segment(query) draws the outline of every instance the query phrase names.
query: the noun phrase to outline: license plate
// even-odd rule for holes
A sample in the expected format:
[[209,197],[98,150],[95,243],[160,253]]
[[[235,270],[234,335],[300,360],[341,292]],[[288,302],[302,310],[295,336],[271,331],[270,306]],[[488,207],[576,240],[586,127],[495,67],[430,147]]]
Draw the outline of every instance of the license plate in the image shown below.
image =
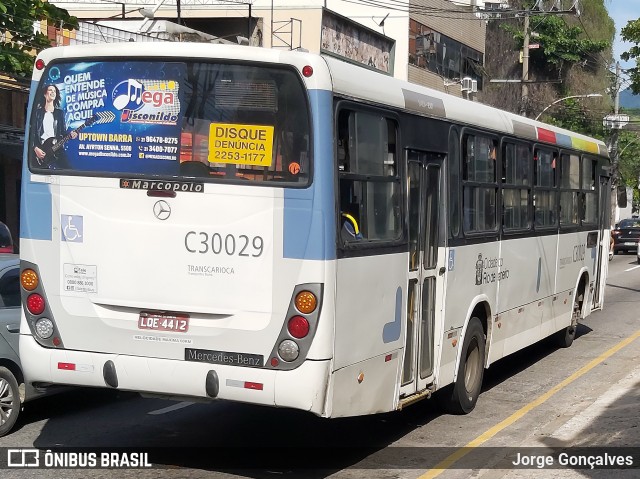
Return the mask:
[[182,332],[187,332],[189,327],[189,316],[185,314],[141,312],[139,316],[138,327],[140,329],[161,331]]
[[638,243],[634,242],[624,242],[625,246],[637,246]]

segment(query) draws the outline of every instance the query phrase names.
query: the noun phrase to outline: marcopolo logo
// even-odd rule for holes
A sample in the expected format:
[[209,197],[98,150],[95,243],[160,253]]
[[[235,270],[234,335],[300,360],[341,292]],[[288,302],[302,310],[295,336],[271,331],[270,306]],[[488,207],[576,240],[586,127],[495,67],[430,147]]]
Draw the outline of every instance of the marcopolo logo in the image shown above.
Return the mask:
[[202,193],[204,190],[204,184],[200,182],[159,181],[137,180],[131,179],[120,179],[120,188],[127,189],[135,189],[157,191],[191,192]]

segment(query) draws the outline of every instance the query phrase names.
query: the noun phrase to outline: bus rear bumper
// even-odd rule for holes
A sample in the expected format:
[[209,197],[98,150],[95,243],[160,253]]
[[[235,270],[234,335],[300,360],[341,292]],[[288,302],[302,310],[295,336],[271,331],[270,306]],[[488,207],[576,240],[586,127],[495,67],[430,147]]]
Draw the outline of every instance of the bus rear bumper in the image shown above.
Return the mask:
[[23,370],[30,384],[45,383],[93,387],[114,388],[165,397],[188,398],[223,399],[263,405],[301,409],[321,416],[325,415],[326,389],[330,373],[330,360],[308,361],[292,371],[279,371],[178,360],[43,348],[29,335],[21,335],[19,348]]

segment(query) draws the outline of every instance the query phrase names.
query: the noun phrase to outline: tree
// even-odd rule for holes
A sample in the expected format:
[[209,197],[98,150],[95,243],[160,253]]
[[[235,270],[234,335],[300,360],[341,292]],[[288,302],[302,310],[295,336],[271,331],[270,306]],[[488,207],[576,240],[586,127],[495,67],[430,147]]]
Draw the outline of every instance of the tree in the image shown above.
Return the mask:
[[[559,98],[586,92],[604,93],[609,86],[607,73],[612,59],[611,48],[616,32],[615,25],[605,8],[605,0],[582,0],[580,15],[560,14],[550,10],[545,13],[533,8],[538,3],[531,0],[512,0],[508,3],[516,10],[529,13],[530,43],[540,46],[529,50],[529,99],[528,110],[534,114],[540,112],[548,105]],[[485,66],[491,77],[498,79],[521,79],[523,71],[522,62],[517,59],[522,52],[524,35],[522,14],[513,19],[499,17],[488,22],[485,56]],[[521,100],[522,86],[517,83],[486,83],[483,88],[481,101],[514,112],[519,112],[522,106]],[[591,114],[584,108],[582,114],[592,116],[591,121],[601,123],[602,115],[593,111],[597,108],[603,109],[607,101],[603,99],[579,102],[592,110]],[[544,121],[548,121],[549,115],[553,115],[572,103],[563,103],[548,112]],[[565,11],[571,3],[563,0],[562,5]],[[544,2],[545,10],[549,10],[549,2]]]
[[630,50],[621,54],[621,58],[626,61],[635,59],[636,63],[636,67],[627,70],[631,81],[630,88],[634,94],[640,94],[640,19],[629,21],[625,27],[621,29],[621,38],[625,41],[636,44],[630,48]]
[[620,155],[619,165],[622,183],[637,189],[640,176],[640,137],[637,132],[627,131],[621,131],[618,144],[618,152]]
[[[580,63],[585,67],[596,71],[598,69],[589,63],[598,58],[598,54],[610,48],[611,42],[604,40],[593,40],[589,38],[584,38],[584,30],[577,26],[572,26],[561,16],[549,15],[545,16],[531,16],[530,24],[535,26],[535,43],[539,44],[540,48],[529,51],[530,59],[530,66],[541,72],[546,71],[549,76],[564,77],[566,67]],[[513,34],[519,48],[523,47],[524,32],[509,25],[504,25],[505,29]]]
[[51,42],[46,36],[39,32],[34,32],[34,22],[46,19],[48,24],[63,28],[78,28],[78,22],[76,18],[69,15],[67,11],[43,0],[0,0],[0,71],[24,77],[31,75],[35,54],[43,49],[51,46]]

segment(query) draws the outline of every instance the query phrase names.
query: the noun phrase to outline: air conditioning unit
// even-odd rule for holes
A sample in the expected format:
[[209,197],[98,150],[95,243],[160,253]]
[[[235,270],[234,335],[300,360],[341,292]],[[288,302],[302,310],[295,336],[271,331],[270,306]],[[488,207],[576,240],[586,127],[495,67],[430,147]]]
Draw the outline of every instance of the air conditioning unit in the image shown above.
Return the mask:
[[464,92],[472,92],[472,84],[473,80],[469,77],[466,77],[462,79],[461,84],[461,91]]
[[474,93],[475,93],[479,90],[477,89],[478,83],[476,79],[472,80],[471,92]]

